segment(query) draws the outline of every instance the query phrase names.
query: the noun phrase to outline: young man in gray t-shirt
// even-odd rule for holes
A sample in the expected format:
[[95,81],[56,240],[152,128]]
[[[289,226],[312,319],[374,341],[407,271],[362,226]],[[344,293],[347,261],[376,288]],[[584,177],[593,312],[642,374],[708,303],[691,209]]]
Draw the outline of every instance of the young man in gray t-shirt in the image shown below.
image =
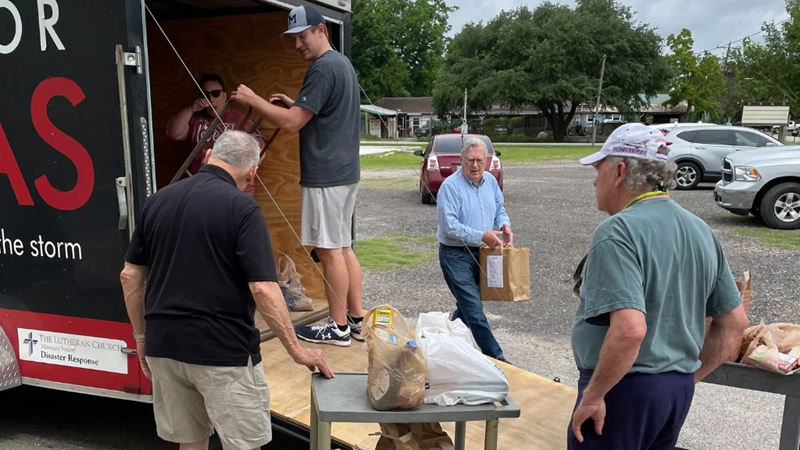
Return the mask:
[[[233,92],[231,99],[253,107],[264,119],[289,132],[299,132],[302,203],[302,245],[314,247],[323,265],[330,313],[328,320],[320,325],[296,328],[296,332],[299,338],[309,342],[349,346],[351,336],[361,342],[362,304],[362,269],[353,250],[352,220],[360,176],[359,146],[360,142],[360,97],[358,80],[353,66],[345,56],[332,49],[328,39],[324,17],[312,6],[299,6],[289,13],[289,28],[283,35],[293,37],[296,48],[304,60],[312,62],[305,76],[303,87],[295,101],[284,94],[275,94],[267,101],[242,84]],[[287,105],[288,109],[271,104],[279,101]]]

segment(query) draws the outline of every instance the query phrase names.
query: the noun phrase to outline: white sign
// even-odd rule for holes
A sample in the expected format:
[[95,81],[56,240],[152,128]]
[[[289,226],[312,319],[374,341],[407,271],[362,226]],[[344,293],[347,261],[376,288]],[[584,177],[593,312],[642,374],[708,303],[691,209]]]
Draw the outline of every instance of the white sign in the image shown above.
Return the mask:
[[85,336],[19,328],[18,332],[19,344],[19,355],[21,360],[93,370],[123,374],[128,374],[128,356],[120,351],[127,346],[125,341]]
[[504,286],[503,281],[503,255],[494,255],[492,256],[487,256],[487,286],[493,288],[503,288]]

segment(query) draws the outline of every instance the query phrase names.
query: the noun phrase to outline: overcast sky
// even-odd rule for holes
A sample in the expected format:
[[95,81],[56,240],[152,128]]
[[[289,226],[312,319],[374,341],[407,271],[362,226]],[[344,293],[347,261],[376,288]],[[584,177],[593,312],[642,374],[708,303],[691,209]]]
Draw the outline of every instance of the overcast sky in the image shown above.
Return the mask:
[[[632,7],[636,20],[650,24],[665,38],[670,34],[678,34],[683,27],[691,30],[695,42],[694,49],[698,52],[720,46],[760,31],[761,23],[784,20],[789,17],[785,10],[784,0],[618,0],[618,2]],[[458,6],[459,10],[450,15],[451,36],[458,32],[464,24],[492,18],[502,11],[525,5],[533,9],[542,2],[538,0],[446,0],[449,5]],[[551,0],[555,3],[567,4],[574,7],[574,0]],[[718,49],[713,52],[723,57],[725,50]]]

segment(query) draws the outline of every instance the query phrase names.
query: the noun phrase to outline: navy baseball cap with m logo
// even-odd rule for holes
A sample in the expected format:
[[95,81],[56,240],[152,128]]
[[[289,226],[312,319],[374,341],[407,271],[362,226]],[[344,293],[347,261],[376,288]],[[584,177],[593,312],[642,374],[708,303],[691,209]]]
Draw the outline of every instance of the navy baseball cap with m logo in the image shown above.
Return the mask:
[[324,18],[318,10],[311,6],[299,6],[292,9],[289,14],[288,21],[288,30],[283,33],[283,35],[300,33],[316,25],[325,23]]

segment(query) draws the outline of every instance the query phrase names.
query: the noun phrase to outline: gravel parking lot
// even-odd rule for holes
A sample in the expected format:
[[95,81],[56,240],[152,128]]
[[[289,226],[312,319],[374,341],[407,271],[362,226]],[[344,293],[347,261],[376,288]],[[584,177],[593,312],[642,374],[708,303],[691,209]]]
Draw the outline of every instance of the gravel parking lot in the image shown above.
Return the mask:
[[[570,161],[505,165],[505,199],[517,246],[531,249],[531,301],[512,303],[488,302],[484,304],[497,337],[511,363],[551,379],[558,377],[564,383],[576,388],[577,376],[568,335],[578,300],[572,295],[572,273],[588,248],[593,231],[607,215],[596,210],[593,183],[595,171]],[[744,271],[750,270],[753,278],[753,298],[750,314],[751,324],[783,321],[800,323],[799,270],[800,250],[786,250],[765,246],[757,239],[736,234],[736,228],[760,226],[755,220],[737,217],[716,206],[712,199],[712,189],[708,187],[696,191],[671,193],[674,199],[707,222],[719,236],[736,277],[740,280]],[[700,383],[678,446],[690,449],[773,449],[778,447],[783,400],[780,396]],[[415,169],[367,171],[357,206],[357,237],[361,240],[399,232],[411,236],[431,236],[436,234],[435,206],[421,205],[416,189],[418,173]],[[367,272],[364,286],[366,308],[387,302],[412,319],[423,311],[452,311],[455,302],[443,280],[437,258],[432,258],[426,266]],[[407,251],[436,252],[436,244],[414,243]]]

